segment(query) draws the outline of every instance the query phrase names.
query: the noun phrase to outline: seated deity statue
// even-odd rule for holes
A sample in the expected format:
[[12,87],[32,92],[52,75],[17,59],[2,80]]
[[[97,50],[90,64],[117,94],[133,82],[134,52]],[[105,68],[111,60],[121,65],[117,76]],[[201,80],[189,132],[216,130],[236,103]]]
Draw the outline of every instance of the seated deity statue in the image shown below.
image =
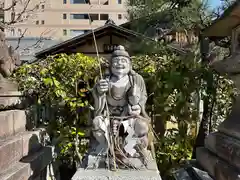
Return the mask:
[[[143,80],[142,76],[135,72],[132,68],[132,64],[130,56],[123,46],[118,46],[114,51],[109,61],[109,67],[108,72],[105,73],[103,78],[99,80],[93,88],[94,106],[94,117],[92,121],[92,133],[97,143],[97,144],[91,154],[97,156],[106,156],[115,154],[115,161],[119,164],[124,163],[130,166],[126,159],[130,158],[137,158],[142,159],[143,164],[146,165],[147,156],[146,154],[149,143],[148,137],[150,129],[150,119],[145,110],[145,106],[147,99],[147,94],[144,80]],[[109,152],[112,146],[113,151]]]

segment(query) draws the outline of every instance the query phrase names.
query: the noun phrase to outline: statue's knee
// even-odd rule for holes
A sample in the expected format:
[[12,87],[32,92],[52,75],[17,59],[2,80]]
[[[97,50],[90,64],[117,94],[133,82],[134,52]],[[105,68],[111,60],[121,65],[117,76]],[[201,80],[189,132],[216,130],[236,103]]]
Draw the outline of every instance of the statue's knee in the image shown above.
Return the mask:
[[98,141],[102,141],[104,134],[104,132],[101,128],[101,123],[103,123],[103,118],[100,116],[98,116],[93,119],[92,130],[93,135]]
[[100,116],[98,116],[93,119],[93,123],[92,126],[93,130],[97,130],[100,129],[102,121],[103,121],[103,118]]
[[147,122],[140,120],[136,120],[134,126],[135,135],[139,137],[141,137],[147,135],[149,131],[149,127]]

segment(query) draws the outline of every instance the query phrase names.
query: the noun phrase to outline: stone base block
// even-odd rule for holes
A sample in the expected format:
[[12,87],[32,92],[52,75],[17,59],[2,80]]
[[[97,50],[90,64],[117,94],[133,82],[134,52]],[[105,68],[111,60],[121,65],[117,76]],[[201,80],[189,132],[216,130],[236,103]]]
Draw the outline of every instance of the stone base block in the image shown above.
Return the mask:
[[23,95],[20,92],[16,91],[7,91],[3,93],[0,92],[0,108],[2,108],[16,105],[20,103],[21,103],[21,99],[19,98]]
[[11,136],[17,134],[17,133],[25,131],[26,121],[26,114],[24,110],[10,110],[8,111],[1,111],[0,114],[0,139],[3,139],[9,136]]
[[42,148],[37,152],[24,158],[20,161],[16,163],[0,174],[0,179],[3,180],[35,180],[39,179],[40,176],[43,179],[47,179],[49,178],[47,172],[47,166],[51,164],[52,160],[52,147],[48,146],[50,147],[44,147]]
[[73,177],[72,180],[161,180],[160,173],[156,170],[131,170],[119,169],[116,171],[111,171],[107,169],[101,169],[91,170],[79,168]]
[[231,137],[221,133],[222,132],[214,132],[216,133],[212,133],[206,138],[205,143],[205,147],[215,154],[219,157],[225,160],[226,162],[240,170],[240,159],[239,155],[240,151],[240,140]]
[[22,157],[32,153],[40,149],[42,146],[40,142],[40,135],[41,131],[35,131],[31,132],[26,132],[18,134],[18,136],[11,137],[5,140],[0,141],[0,173],[7,169],[13,164],[19,161]]
[[[239,120],[240,114],[239,108],[240,106],[240,99],[237,100],[237,101],[235,105],[233,105],[233,108],[230,114],[226,120],[221,123],[218,127],[218,131],[219,131],[225,134],[235,138],[238,139],[240,139],[240,130],[239,132],[240,126]],[[238,97],[236,98],[238,98],[240,97],[240,96]]]
[[211,177],[214,177],[214,179],[221,180],[240,180],[240,173],[234,168],[226,162],[209,151],[205,148],[198,148],[197,151],[197,160],[200,165],[209,173]]
[[[150,151],[148,151],[147,160],[146,164],[142,164],[144,163],[138,158],[132,158],[130,157],[126,159],[120,160],[122,161],[117,161],[117,166],[119,169],[132,168],[140,170],[138,169],[145,169],[158,171],[157,166],[155,159],[153,159],[153,158]],[[84,158],[83,163],[81,167],[83,168],[92,169],[99,169],[97,168],[104,169],[108,169],[107,165],[107,160],[109,160],[105,157],[102,157],[93,155],[89,154],[91,155],[88,155]]]

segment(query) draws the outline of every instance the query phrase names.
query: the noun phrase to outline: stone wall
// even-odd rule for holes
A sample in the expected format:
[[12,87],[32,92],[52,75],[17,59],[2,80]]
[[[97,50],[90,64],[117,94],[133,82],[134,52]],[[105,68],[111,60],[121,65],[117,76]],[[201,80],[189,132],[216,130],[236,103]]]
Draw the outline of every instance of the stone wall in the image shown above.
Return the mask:
[[[15,108],[17,107],[15,102],[20,102],[19,92],[11,92],[11,97],[6,97],[6,94],[0,94],[0,104],[5,106],[11,104],[12,109],[1,109],[0,114],[0,180],[26,180],[30,179],[37,180],[46,180],[50,175],[48,168],[50,165],[52,170],[51,164],[53,159],[53,147],[49,146],[44,146],[42,140],[45,133],[45,129],[37,129],[33,131],[26,131],[26,125],[28,120],[26,115],[26,111],[21,109]],[[57,172],[52,172],[53,177],[56,176]]]
[[[46,180],[52,173],[54,179],[56,180],[57,169],[55,170],[52,165],[53,157],[53,146],[44,146],[43,139],[44,134],[46,134],[44,129],[27,129],[28,117],[23,105],[23,99],[25,99],[17,89],[17,84],[8,79],[9,77],[17,65],[17,55],[8,48],[6,44],[3,32],[0,32],[0,51],[2,55],[0,59],[0,180]],[[53,171],[50,175],[50,170]]]

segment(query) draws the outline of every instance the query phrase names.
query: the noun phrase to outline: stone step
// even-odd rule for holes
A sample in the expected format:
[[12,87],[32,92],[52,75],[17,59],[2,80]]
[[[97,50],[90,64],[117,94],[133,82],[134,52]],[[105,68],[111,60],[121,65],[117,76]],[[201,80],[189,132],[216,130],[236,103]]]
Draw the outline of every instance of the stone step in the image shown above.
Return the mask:
[[[0,180],[34,180],[41,179],[40,177],[43,175],[47,176],[45,171],[47,166],[51,163],[52,159],[52,147],[50,146],[46,146],[48,147],[43,147],[38,151],[34,153],[33,154],[23,158],[21,161],[17,162],[6,170],[4,172],[0,173]],[[47,179],[46,177],[42,177],[42,179]]]
[[15,163],[19,161],[22,157],[27,155],[37,150],[42,147],[42,146],[39,141],[41,133],[40,129],[39,131],[27,132],[20,133],[17,135],[9,138],[5,140],[1,140],[0,143],[0,173],[7,169],[8,168]]
[[221,133],[222,132],[214,132],[216,133],[211,133],[205,140],[205,147],[215,154],[223,159],[231,165],[236,167],[239,171],[240,169],[240,155],[239,157],[240,149],[240,140],[237,139]]
[[25,131],[26,121],[26,114],[24,110],[11,110],[7,111],[1,111],[0,114],[0,140],[3,139],[7,138],[6,137],[14,135],[20,132],[21,132]]
[[220,180],[240,180],[240,173],[233,167],[223,160],[212,153],[207,149],[203,147],[199,148],[197,148],[197,153],[196,151],[197,157],[197,161],[210,175],[211,176],[215,178],[213,179]]

